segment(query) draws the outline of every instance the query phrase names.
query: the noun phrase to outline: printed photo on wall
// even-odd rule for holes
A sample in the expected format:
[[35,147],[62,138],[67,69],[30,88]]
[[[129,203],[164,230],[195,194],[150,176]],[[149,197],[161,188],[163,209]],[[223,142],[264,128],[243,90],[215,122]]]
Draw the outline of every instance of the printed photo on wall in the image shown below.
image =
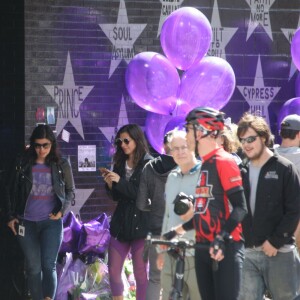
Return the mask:
[[47,122],[49,125],[54,124],[55,124],[55,112],[54,107],[47,107]]
[[78,170],[79,172],[92,171],[96,171],[96,145],[78,145]]

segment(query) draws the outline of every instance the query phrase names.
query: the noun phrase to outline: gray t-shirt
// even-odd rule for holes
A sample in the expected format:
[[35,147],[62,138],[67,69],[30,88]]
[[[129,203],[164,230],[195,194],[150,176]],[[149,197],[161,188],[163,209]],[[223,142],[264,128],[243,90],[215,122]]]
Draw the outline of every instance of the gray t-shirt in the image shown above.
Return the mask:
[[253,216],[255,211],[256,196],[258,180],[261,168],[262,167],[259,167],[253,166],[250,162],[249,167],[249,172],[250,190],[250,206],[252,214]]

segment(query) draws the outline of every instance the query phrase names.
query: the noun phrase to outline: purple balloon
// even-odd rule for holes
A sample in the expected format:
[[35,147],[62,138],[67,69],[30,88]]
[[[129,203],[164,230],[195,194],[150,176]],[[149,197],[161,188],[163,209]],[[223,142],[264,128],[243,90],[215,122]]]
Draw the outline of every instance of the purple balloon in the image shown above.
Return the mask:
[[294,34],[291,44],[291,53],[292,59],[294,63],[298,70],[300,70],[300,27],[299,27]]
[[296,97],[300,97],[300,72],[299,72],[296,79],[295,84],[295,93]]
[[212,29],[210,23],[204,14],[195,8],[191,7],[182,7],[169,15],[163,24],[160,37],[161,45],[165,54],[168,58],[178,69],[185,70],[189,69],[194,64],[200,61],[206,54],[210,46],[212,37]]
[[128,65],[125,77],[127,90],[137,105],[149,111],[164,114],[170,114],[176,106],[177,97],[176,96],[180,81],[179,75],[176,69],[167,58],[160,54],[153,52],[143,52],[133,57],[133,58]]
[[163,115],[150,112],[148,112],[147,115],[145,122],[145,130],[148,142],[150,143],[153,148],[154,149],[159,153],[164,153],[163,145],[164,133],[165,127],[167,124],[172,118],[172,116],[168,115]]
[[64,216],[63,221],[63,239],[59,252],[62,253],[68,252],[77,253],[77,248],[80,232],[82,225],[77,219],[71,210]]
[[87,223],[83,224],[80,235],[78,246],[78,250],[80,254],[94,253],[95,254],[103,254],[106,250],[108,246],[110,238],[109,228],[109,224],[108,219],[105,213],[103,213],[97,218],[92,220]]
[[145,124],[145,130],[147,138],[152,147],[159,153],[164,153],[163,144],[164,134],[176,127],[183,128],[185,117],[185,115],[179,116],[170,116],[152,113],[148,111]]
[[170,131],[176,128],[180,130],[184,130],[185,128],[184,126],[186,122],[185,121],[185,117],[187,116],[183,115],[185,116],[177,116],[172,118],[167,124],[165,128],[164,133],[165,134]]
[[295,97],[297,98],[293,98],[285,102],[281,108],[278,115],[277,122],[278,130],[280,130],[280,126],[282,121],[287,115],[294,114],[300,115],[300,97]]
[[201,61],[193,66],[183,74],[179,90],[179,99],[187,103],[192,107],[201,106],[208,106],[218,110],[224,107],[230,99],[235,89],[235,75],[233,69],[227,61],[218,57],[204,57]]

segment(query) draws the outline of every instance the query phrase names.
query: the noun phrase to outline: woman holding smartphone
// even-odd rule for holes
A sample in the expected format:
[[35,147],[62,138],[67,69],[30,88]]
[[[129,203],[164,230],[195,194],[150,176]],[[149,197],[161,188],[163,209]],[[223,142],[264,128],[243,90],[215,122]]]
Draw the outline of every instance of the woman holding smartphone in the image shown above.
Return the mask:
[[110,283],[113,300],[122,300],[124,287],[121,276],[125,259],[130,251],[132,257],[134,274],[136,282],[136,300],[144,300],[145,298],[148,281],[147,276],[147,264],[143,261],[142,254],[144,246],[144,240],[147,234],[147,215],[136,208],[136,200],[138,191],[141,172],[145,164],[152,158],[149,154],[147,142],[141,129],[137,124],[129,124],[120,128],[115,138],[116,151],[113,157],[113,171],[108,172],[103,170],[102,175],[106,183],[106,187],[113,200],[118,203],[112,217],[110,228],[111,238],[108,250],[108,264]]

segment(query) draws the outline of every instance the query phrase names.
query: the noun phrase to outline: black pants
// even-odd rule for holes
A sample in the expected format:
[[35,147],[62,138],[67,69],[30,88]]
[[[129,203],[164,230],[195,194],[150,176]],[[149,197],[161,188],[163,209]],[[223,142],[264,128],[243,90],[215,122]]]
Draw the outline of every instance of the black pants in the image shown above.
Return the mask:
[[244,246],[243,242],[231,242],[226,244],[224,259],[218,263],[218,270],[213,272],[212,264],[212,260],[208,251],[204,249],[195,249],[195,265],[198,285],[202,299],[203,300],[237,300],[240,288],[242,267],[244,259]]

